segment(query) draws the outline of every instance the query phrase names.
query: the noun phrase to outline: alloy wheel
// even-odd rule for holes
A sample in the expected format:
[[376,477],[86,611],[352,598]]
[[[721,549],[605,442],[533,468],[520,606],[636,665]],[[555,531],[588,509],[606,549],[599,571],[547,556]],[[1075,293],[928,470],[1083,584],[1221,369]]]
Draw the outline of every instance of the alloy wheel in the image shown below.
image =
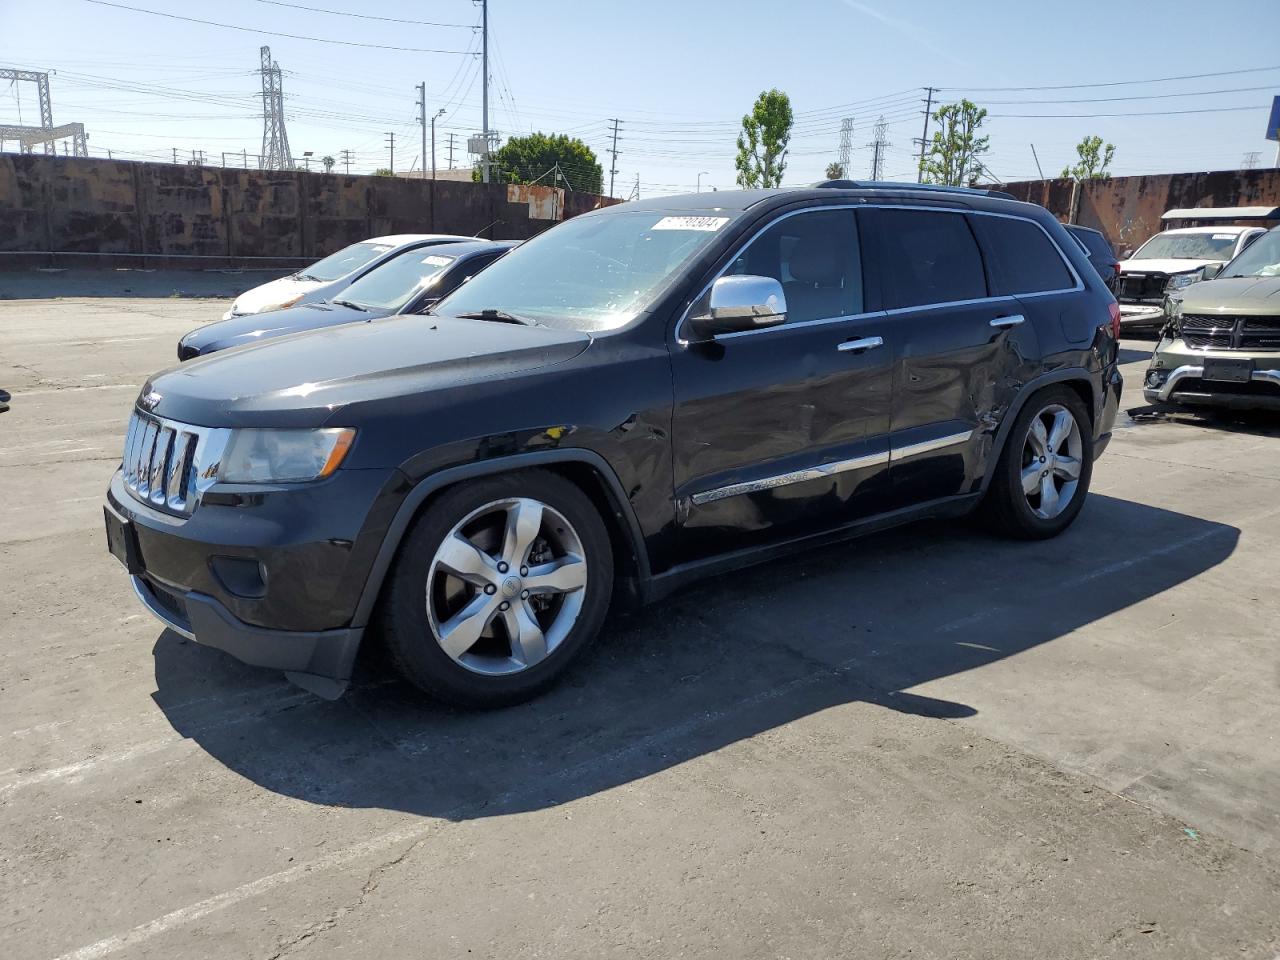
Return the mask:
[[434,640],[460,667],[485,676],[507,675],[527,670],[551,656],[572,630],[582,609],[587,583],[587,563],[580,537],[566,518],[552,507],[532,498],[510,498],[489,503],[471,512],[453,527],[440,544],[429,567],[426,584],[426,611]]
[[1079,425],[1070,410],[1061,404],[1051,404],[1043,409],[1031,420],[1024,444],[1021,463],[1021,486],[1032,512],[1042,520],[1053,520],[1066,509],[1076,495],[1081,470],[1083,445]]

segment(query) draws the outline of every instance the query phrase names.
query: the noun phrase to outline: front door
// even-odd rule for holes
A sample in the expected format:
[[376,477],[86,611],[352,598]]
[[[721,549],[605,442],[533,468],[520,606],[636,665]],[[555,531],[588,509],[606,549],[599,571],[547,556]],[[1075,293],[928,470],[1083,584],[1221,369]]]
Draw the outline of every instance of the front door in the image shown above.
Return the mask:
[[784,215],[751,239],[723,272],[773,277],[781,282],[787,303],[787,322],[776,327],[721,336],[711,343],[672,345],[675,400],[672,438],[677,506],[681,522],[680,555],[684,562],[816,532],[875,512],[886,489],[894,343],[886,334],[884,314],[866,312],[857,216],[851,208],[819,208]]

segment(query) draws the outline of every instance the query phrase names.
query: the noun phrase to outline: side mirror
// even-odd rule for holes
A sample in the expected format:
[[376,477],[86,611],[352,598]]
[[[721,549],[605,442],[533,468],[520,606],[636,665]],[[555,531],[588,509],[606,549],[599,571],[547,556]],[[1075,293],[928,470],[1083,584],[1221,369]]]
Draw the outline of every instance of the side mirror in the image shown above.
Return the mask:
[[1203,267],[1202,276],[1202,280],[1211,280],[1218,276],[1227,264],[1219,262],[1212,262]]
[[716,335],[759,329],[776,325],[785,321],[787,308],[782,285],[775,278],[747,275],[721,277],[715,281],[706,299],[695,306],[694,312],[689,318],[690,340],[701,341],[713,339]]

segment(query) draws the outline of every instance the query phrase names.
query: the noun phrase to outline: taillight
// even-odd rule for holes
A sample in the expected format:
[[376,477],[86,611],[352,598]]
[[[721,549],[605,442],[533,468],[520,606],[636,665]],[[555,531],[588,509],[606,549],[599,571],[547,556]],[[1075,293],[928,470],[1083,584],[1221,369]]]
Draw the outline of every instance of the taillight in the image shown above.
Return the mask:
[[1109,305],[1109,310],[1111,325],[1111,331],[1113,338],[1117,340],[1120,338],[1121,322],[1121,312],[1118,303],[1113,301]]

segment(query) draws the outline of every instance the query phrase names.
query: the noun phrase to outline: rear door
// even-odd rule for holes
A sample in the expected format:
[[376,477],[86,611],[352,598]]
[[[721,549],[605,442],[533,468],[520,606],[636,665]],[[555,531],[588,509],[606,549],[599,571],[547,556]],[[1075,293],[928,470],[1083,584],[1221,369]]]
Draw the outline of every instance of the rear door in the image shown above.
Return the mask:
[[1040,354],[1034,324],[1027,322],[1023,306],[1015,296],[992,294],[971,218],[961,211],[886,207],[868,211],[887,315],[888,336],[896,343],[890,467],[891,506],[900,507],[977,491],[983,476],[994,433],[1004,411],[1034,368]]
[[852,208],[817,208],[780,216],[736,253],[723,273],[770,276],[781,282],[787,302],[787,322],[776,327],[723,335],[708,344],[674,343],[671,356],[675,395],[672,443],[677,503],[681,517],[681,555],[689,561],[816,532],[875,512],[886,489],[893,346],[883,335],[884,314],[867,312],[859,232]]

